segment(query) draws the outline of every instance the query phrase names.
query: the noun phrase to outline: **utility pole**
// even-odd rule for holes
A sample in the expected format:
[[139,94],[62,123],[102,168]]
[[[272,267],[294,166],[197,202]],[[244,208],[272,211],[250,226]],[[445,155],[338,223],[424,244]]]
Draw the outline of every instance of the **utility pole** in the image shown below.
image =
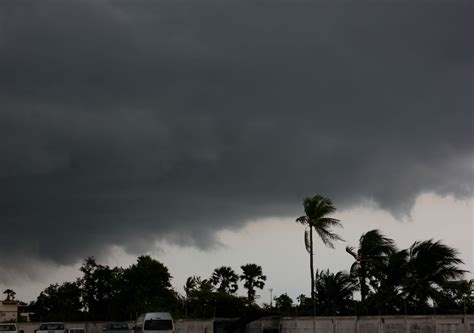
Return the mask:
[[272,296],[273,288],[269,288],[270,294],[270,301],[269,306],[270,304],[270,310],[272,307],[272,300],[273,300]]

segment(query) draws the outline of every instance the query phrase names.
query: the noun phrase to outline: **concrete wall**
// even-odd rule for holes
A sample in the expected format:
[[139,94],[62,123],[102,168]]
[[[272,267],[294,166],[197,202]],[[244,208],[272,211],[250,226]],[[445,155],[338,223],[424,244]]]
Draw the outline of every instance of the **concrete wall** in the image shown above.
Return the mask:
[[[87,325],[83,322],[78,322],[76,323],[65,323],[65,328],[69,329],[72,328],[82,328],[86,329],[87,328],[86,332],[89,333],[103,333],[103,328],[106,323],[107,322],[88,322]],[[24,331],[24,333],[34,333],[34,330],[39,328],[39,327],[41,323],[37,323],[29,322],[27,323],[18,323],[18,329]]]
[[[176,320],[175,323],[175,329],[176,333],[213,333],[213,320]],[[78,322],[76,323],[65,323],[65,328],[69,329],[74,328],[82,328],[86,329],[86,333],[103,333],[103,328],[107,322]],[[39,328],[40,323],[18,323],[18,328],[26,333],[34,333],[34,330]],[[129,322],[129,327],[131,328],[133,324],[132,322]]]
[[175,321],[175,329],[176,333],[213,333],[213,320],[179,320]]
[[[315,317],[281,318],[263,318],[246,325],[246,333],[360,333],[474,333],[474,315],[460,316],[409,316],[359,317]],[[214,333],[213,320],[208,319],[204,320],[175,320],[175,327],[176,333]],[[83,323],[65,323],[66,328],[87,328],[86,333],[102,333],[102,329],[106,322],[87,322]],[[40,323],[18,323],[19,329],[27,333],[32,333],[38,328]]]
[[247,325],[247,333],[261,333],[272,328],[279,333],[474,333],[474,315],[462,316],[407,316],[365,317],[315,317],[286,318],[270,321],[267,319],[258,320]]

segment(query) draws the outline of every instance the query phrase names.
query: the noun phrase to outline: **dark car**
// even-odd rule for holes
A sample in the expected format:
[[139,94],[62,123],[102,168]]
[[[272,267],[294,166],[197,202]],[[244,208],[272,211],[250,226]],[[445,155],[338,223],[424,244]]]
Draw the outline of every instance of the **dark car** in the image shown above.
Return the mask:
[[113,322],[105,325],[103,331],[107,333],[129,333],[130,331],[128,324],[125,322]]

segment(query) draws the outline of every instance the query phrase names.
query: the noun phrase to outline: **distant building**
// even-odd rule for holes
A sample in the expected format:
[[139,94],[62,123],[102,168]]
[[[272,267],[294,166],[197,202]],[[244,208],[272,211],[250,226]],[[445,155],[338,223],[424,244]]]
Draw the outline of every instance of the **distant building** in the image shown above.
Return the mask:
[[6,300],[0,301],[0,322],[29,322],[31,313],[30,314],[27,310],[28,305],[26,303],[16,300],[10,300]]
[[18,307],[20,303],[19,301],[13,300],[4,300],[0,302],[0,322],[17,322],[18,320]]

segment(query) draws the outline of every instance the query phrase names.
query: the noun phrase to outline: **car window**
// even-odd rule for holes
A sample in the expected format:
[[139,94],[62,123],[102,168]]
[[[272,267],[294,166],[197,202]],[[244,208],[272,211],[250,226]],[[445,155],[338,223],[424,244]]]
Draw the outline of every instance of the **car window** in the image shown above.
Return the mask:
[[43,324],[40,326],[40,330],[64,330],[64,325],[62,324]]
[[106,330],[129,330],[128,324],[126,323],[111,323],[106,325]]
[[171,320],[146,320],[145,322],[144,329],[147,330],[172,330],[173,328],[173,324]]
[[16,331],[16,329],[15,325],[2,324],[1,326],[0,324],[0,331]]

